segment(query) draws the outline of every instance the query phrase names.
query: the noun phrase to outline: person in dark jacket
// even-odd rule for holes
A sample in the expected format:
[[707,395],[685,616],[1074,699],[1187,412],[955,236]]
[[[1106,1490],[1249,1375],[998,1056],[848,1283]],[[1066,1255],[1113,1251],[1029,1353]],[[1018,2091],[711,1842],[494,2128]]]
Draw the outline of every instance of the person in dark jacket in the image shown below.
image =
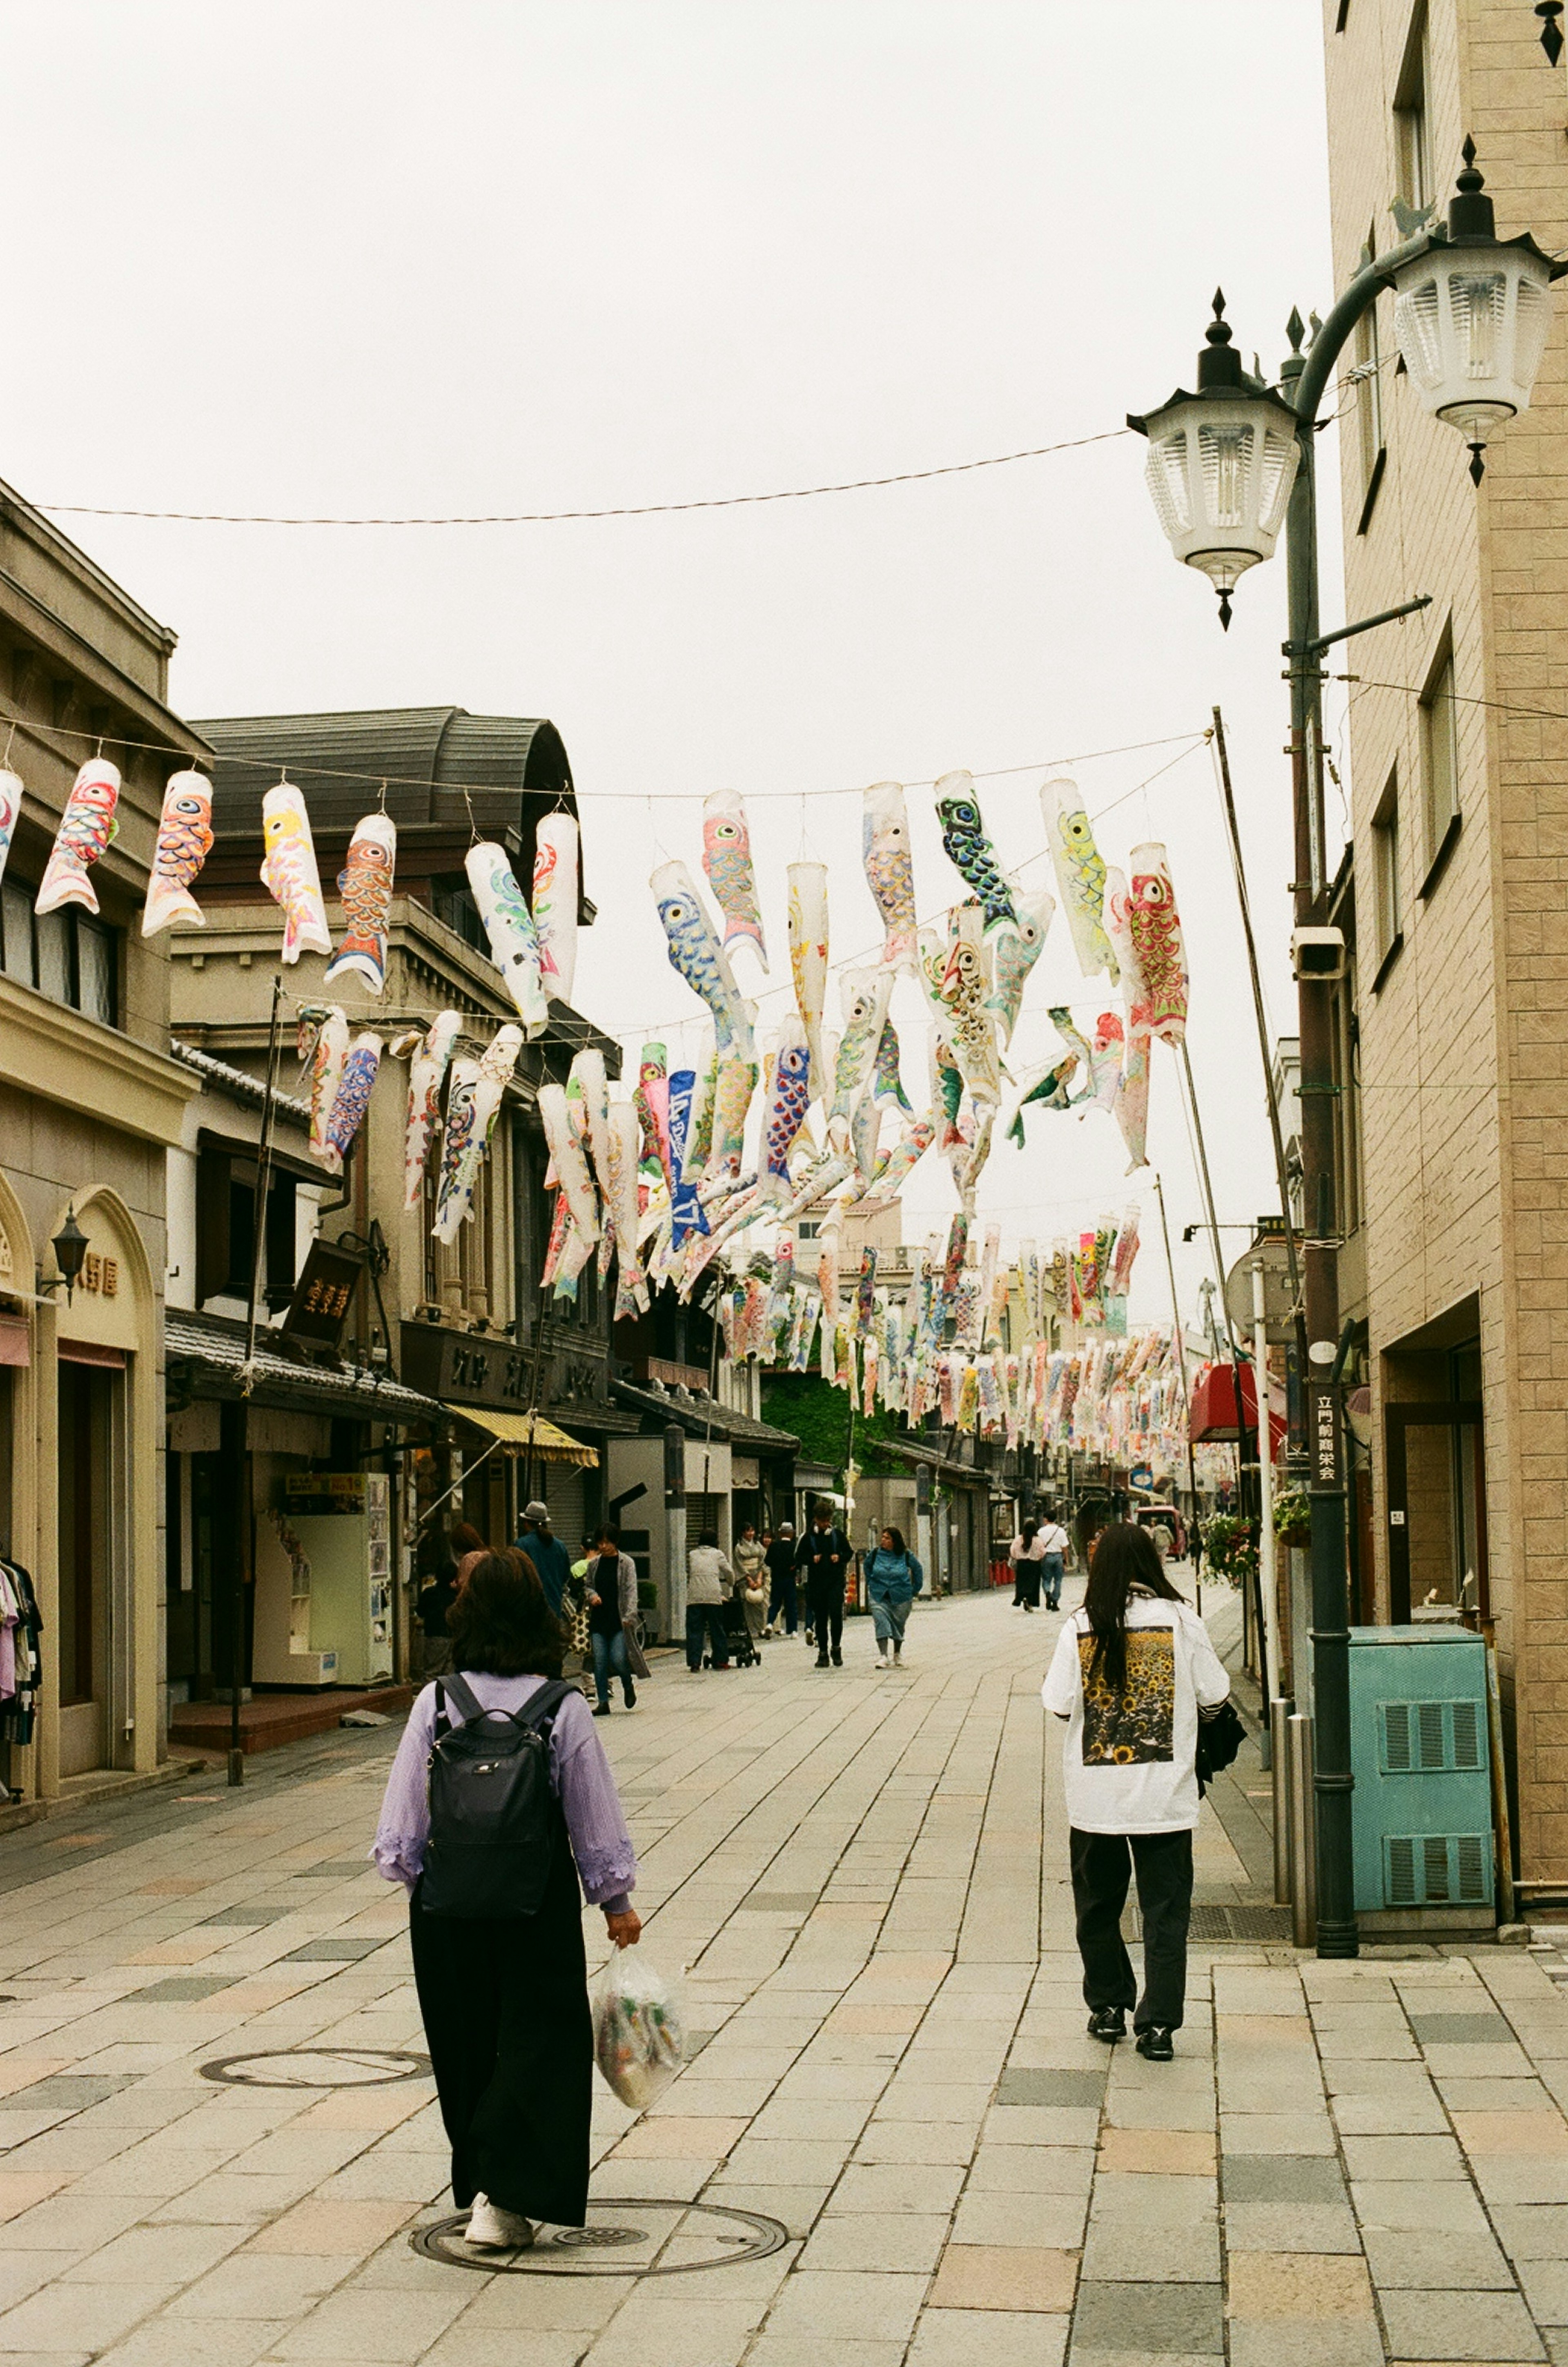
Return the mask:
[[781,1632],[794,1637],[797,1625],[795,1567],[797,1543],[792,1523],[782,1523],[777,1536],[767,1547],[765,1558],[771,1582],[766,1633]]
[[620,1676],[626,1708],[635,1708],[636,1695],[629,1656],[629,1625],[637,1612],[637,1583],[635,1561],[620,1549],[619,1532],[611,1525],[600,1529],[585,1573],[592,1666],[598,1700],[593,1716],[608,1716],[611,1711],[610,1676],[613,1671]]
[[457,1523],[440,1543],[434,1574],[416,1600],[415,1612],[422,1632],[422,1676],[427,1680],[452,1669],[448,1614],[468,1575],[488,1548],[477,1529],[468,1523]]
[[553,1534],[547,1504],[536,1499],[525,1504],[514,1546],[531,1560],[539,1577],[549,1609],[558,1618],[561,1616],[571,1569],[570,1557],[565,1545]]
[[842,1630],[845,1584],[852,1559],[852,1549],[844,1532],[835,1525],[830,1505],[820,1500],[814,1508],[811,1526],[799,1543],[795,1558],[797,1570],[804,1575],[811,1625],[818,1647],[817,1667],[842,1666]]

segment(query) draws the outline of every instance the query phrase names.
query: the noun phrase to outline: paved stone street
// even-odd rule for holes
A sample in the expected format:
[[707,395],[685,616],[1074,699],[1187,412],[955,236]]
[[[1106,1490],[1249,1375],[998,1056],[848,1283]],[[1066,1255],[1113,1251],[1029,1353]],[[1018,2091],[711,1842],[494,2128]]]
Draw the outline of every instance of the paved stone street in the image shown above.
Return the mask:
[[[1046,1734],[1036,1689],[1057,1622],[1014,1613],[1001,1597],[918,1608],[903,1675],[874,1674],[868,1621],[850,1623],[844,1671],[818,1675],[799,1643],[767,1645],[763,1670],[693,1679],[663,1660],[636,1712],[604,1723],[642,1854],[647,1951],[664,1968],[685,1965],[700,2052],[644,2119],[596,2096],[593,2245],[540,2254],[556,2270],[478,2271],[416,2253],[410,2237],[449,2214],[446,2150],[428,2077],[392,2056],[422,2049],[400,1900],[363,1864],[396,1727],[301,1744],[255,1761],[240,1796],[210,1774],[0,1840],[0,2355],[62,2367],[251,2367],[251,2361],[430,2361],[430,2367],[988,2367],[1219,2359],[1248,2367],[1568,2357],[1568,2007],[1540,1957],[1514,1947],[1324,1965],[1280,1942],[1205,1942],[1194,1948],[1187,2025],[1168,2067],[1086,2038],[1073,1950],[1055,1724]],[[1250,1746],[1200,1835],[1201,1927],[1269,1930],[1261,1778]],[[750,2223],[682,2212],[696,2199],[784,2224],[788,2243],[744,2250]]]

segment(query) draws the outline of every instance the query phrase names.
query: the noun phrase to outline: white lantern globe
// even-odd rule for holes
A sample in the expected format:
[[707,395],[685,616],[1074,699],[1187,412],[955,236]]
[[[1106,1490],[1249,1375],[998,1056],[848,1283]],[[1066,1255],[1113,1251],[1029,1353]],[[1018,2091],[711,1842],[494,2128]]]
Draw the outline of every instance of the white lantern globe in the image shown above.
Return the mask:
[[1294,411],[1261,380],[1246,377],[1223,315],[1224,293],[1217,291],[1205,351],[1200,356],[1197,394],[1179,390],[1153,414],[1128,416],[1128,425],[1149,438],[1145,479],[1161,525],[1177,560],[1208,575],[1219,595],[1221,624],[1228,629],[1231,595],[1245,571],[1272,556],[1300,459]]
[[1483,470],[1483,452],[1491,433],[1529,406],[1551,321],[1551,284],[1568,266],[1544,253],[1529,234],[1506,242],[1495,239],[1494,206],[1474,166],[1474,143],[1468,139],[1447,226],[1435,226],[1425,250],[1393,274],[1395,337],[1411,383],[1426,410],[1455,427],[1472,447],[1471,475],[1478,485]]

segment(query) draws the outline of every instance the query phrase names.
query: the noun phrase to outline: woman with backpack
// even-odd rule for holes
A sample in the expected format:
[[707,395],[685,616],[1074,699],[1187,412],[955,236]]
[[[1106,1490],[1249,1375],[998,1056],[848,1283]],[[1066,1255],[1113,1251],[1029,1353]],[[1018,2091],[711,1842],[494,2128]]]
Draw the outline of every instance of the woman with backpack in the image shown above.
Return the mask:
[[469,2214],[466,2241],[479,2251],[514,2249],[533,2243],[536,2221],[573,2227],[586,2224],[593,2046],[581,1914],[581,1896],[602,1909],[614,1945],[634,1945],[641,1926],[631,1902],[637,1863],[615,1786],[586,1701],[559,1677],[567,1639],[531,1563],[516,1553],[491,1554],[474,1565],[450,1614],[455,1674],[436,1679],[416,1700],[389,1776],[372,1856],[379,1873],[411,1891],[411,1941],[416,1986],[451,2156],[454,2201]]
[[863,1567],[867,1596],[873,1614],[879,1670],[900,1666],[906,1624],[912,1597],[924,1587],[923,1569],[918,1557],[908,1550],[902,1533],[895,1526],[883,1527],[877,1546],[866,1554]]
[[[1043,1706],[1066,1723],[1063,1762],[1077,1926],[1090,2034],[1110,2044],[1125,2035],[1127,2010],[1133,2009],[1138,2053],[1154,2062],[1172,2059],[1172,2033],[1183,2020],[1187,1942],[1192,1883],[1192,1832],[1199,1816],[1198,1746],[1201,1719],[1222,1710],[1230,1682],[1201,1620],[1168,1580],[1157,1549],[1145,1532],[1128,1523],[1111,1523],[1101,1531],[1094,1548],[1084,1606],[1065,1622],[1043,1690]],[[1131,1873],[1135,1873],[1143,1935],[1145,1978],[1140,1998],[1120,1926]]]

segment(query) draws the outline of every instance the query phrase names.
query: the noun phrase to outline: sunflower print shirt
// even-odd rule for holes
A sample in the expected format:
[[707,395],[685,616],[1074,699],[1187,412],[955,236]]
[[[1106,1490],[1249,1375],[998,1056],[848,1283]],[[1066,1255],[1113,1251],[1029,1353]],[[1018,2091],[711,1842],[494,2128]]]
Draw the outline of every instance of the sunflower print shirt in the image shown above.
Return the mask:
[[1129,1765],[1173,1760],[1176,1694],[1175,1637],[1171,1628],[1150,1628],[1126,1633],[1126,1685],[1119,1693],[1094,1670],[1095,1640],[1091,1634],[1077,1639],[1083,1687],[1082,1759],[1085,1765]]

